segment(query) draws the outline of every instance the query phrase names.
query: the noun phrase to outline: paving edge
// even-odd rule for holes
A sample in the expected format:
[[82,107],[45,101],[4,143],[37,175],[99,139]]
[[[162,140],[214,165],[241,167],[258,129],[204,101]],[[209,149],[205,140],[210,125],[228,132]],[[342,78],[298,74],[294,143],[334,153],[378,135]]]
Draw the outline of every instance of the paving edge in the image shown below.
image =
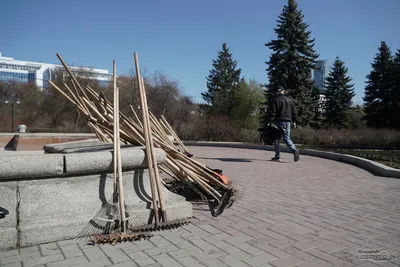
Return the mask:
[[[396,169],[379,163],[374,161],[346,154],[342,154],[338,153],[307,149],[300,149],[300,154],[310,156],[323,158],[337,161],[354,165],[360,168],[367,170],[376,175],[384,177],[393,178],[400,178],[400,169]],[[237,142],[221,142],[199,141],[182,141],[185,146],[198,146],[221,147],[252,149],[272,151],[274,150],[272,146],[260,145],[247,143]],[[281,148],[281,152],[289,152],[289,150],[285,147]]]

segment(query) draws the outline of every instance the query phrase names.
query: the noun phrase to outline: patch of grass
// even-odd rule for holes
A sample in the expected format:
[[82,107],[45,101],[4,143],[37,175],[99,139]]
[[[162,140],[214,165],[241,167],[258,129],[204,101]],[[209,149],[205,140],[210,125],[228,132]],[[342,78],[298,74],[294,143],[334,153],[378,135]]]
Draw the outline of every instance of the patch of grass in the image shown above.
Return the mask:
[[380,150],[358,149],[340,149],[320,147],[308,146],[300,146],[300,148],[305,149],[311,149],[325,151],[338,153],[351,155],[375,161],[390,167],[400,169],[400,150]]

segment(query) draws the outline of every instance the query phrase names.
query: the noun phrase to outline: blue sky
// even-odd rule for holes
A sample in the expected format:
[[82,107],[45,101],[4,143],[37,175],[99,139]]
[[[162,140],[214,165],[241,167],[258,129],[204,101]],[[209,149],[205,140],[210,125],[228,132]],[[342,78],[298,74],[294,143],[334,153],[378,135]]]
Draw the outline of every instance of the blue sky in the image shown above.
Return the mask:
[[[276,25],[276,20],[287,0],[258,0],[238,1],[218,0],[186,1],[180,0],[158,1],[140,1],[128,0],[112,1],[96,0],[42,1],[14,0],[3,4],[0,19],[0,51],[3,55],[22,60],[59,63],[56,53],[60,53],[67,63],[105,69],[112,71],[112,60],[116,60],[118,74],[127,74],[134,69],[133,52],[138,52],[141,68],[150,72],[159,71],[180,82],[184,94],[194,97],[195,102],[201,102],[201,92],[206,90],[206,77],[223,42],[227,43],[245,77],[255,79],[261,83],[267,83],[266,65],[270,52],[264,44],[275,37],[273,29]],[[382,40],[386,41],[394,53],[400,46],[400,36],[397,31],[400,24],[400,0],[330,0],[297,0],[312,33],[312,37],[316,39],[315,47],[321,59],[327,59],[331,65],[337,55],[344,61],[355,84],[355,103],[362,104],[366,76],[371,69],[370,65]]]

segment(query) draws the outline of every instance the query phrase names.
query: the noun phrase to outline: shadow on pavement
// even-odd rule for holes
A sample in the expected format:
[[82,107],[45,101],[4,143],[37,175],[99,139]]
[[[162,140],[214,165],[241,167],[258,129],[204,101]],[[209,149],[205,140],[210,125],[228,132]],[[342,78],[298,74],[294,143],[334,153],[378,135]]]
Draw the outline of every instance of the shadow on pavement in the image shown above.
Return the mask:
[[278,161],[274,161],[270,159],[255,159],[237,158],[221,158],[203,157],[197,157],[195,158],[202,159],[215,160],[219,160],[225,162],[243,162],[241,163],[256,161],[274,162],[279,163],[291,163],[294,161],[286,160],[288,161],[283,160],[279,162]]
[[214,158],[202,157],[198,157],[196,158],[202,159],[219,160],[225,162],[252,162],[254,160],[260,160],[258,159],[253,159],[237,158]]

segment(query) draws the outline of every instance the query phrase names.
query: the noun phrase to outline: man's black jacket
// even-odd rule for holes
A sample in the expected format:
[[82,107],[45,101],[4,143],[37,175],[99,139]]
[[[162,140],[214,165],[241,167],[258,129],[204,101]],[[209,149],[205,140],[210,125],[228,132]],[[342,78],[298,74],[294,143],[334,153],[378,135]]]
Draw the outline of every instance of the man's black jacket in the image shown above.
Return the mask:
[[291,122],[295,123],[297,119],[297,111],[293,101],[290,97],[284,95],[281,95],[277,96],[269,110],[268,115],[268,119],[271,121],[280,121]]

